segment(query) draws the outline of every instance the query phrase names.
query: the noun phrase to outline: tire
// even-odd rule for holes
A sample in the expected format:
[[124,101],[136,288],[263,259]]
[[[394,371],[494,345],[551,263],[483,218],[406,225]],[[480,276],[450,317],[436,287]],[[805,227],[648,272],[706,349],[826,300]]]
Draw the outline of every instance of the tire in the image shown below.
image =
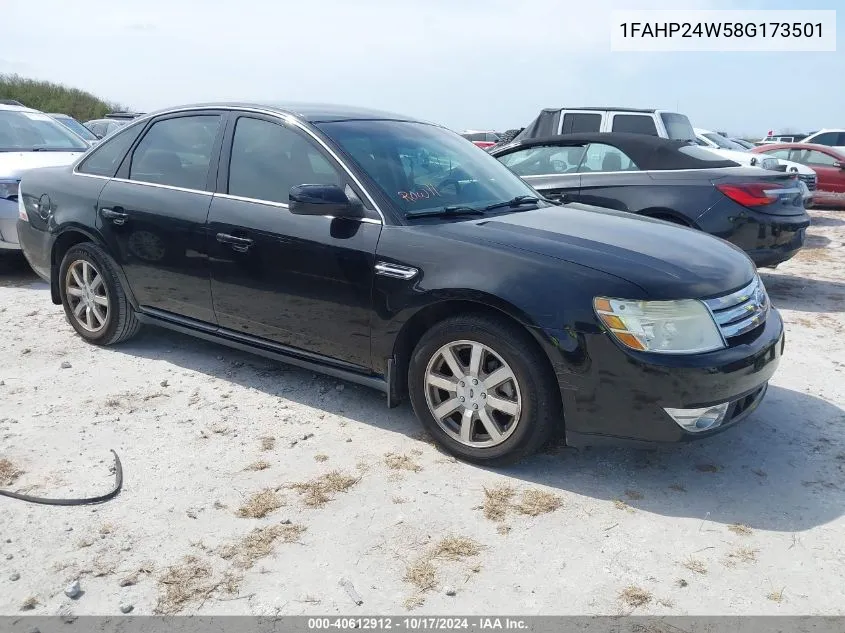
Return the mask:
[[[522,328],[503,319],[484,315],[468,315],[449,318],[436,324],[423,335],[411,357],[408,375],[409,396],[415,413],[424,426],[444,449],[460,459],[478,464],[499,466],[513,463],[535,452],[547,441],[563,417],[556,380],[536,342]],[[446,359],[444,349],[453,351],[466,380],[455,374]],[[476,345],[481,347],[481,369],[474,372],[470,369]],[[449,413],[445,420],[436,416],[434,410],[448,411],[462,396],[464,400],[455,413]],[[497,386],[496,377],[509,374],[514,377]],[[487,432],[491,418],[499,438]],[[449,389],[430,385],[428,376]],[[472,416],[468,428],[464,424],[465,416]],[[472,380],[477,380],[477,387],[472,387]]]
[[[92,344],[107,346],[127,340],[139,332],[140,324],[116,273],[116,265],[104,250],[89,241],[72,246],[63,257],[59,270],[59,292],[67,319],[81,337]],[[84,282],[82,286],[78,283],[80,279]]]

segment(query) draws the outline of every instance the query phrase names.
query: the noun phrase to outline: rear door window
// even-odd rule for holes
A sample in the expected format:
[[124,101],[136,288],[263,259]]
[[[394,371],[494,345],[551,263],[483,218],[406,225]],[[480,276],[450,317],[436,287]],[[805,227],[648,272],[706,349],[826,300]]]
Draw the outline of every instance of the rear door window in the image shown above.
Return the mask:
[[642,134],[657,136],[658,134],[653,118],[647,115],[619,114],[613,115],[612,132],[618,132]]
[[839,137],[839,133],[833,132],[825,132],[827,133],[822,133],[814,137],[808,141],[812,143],[830,146],[840,144],[838,141]]
[[215,143],[220,127],[221,115],[203,115],[183,116],[156,121],[149,129],[134,150],[129,171],[129,180],[165,185],[196,190],[206,190],[209,170]]
[[602,113],[577,113],[568,113],[564,114],[562,124],[562,134],[587,133],[595,133],[600,132],[602,119]]
[[617,148],[609,145],[597,143],[593,143],[588,146],[578,170],[580,173],[601,172],[637,171],[638,167],[626,154]]

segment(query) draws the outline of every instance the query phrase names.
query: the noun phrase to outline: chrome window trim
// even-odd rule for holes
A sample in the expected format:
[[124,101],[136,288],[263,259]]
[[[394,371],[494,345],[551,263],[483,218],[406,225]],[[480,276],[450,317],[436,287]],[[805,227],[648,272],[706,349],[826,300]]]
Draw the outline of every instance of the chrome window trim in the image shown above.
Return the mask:
[[214,193],[206,190],[200,190],[156,183],[152,183],[143,181],[120,178],[111,178],[113,181],[144,186],[191,193],[202,194],[210,197],[214,195]]
[[[210,104],[203,106],[194,106],[174,108],[148,114],[133,120],[132,124],[124,125],[118,134],[134,125],[144,123],[150,119],[173,114],[213,110],[259,114],[272,117],[299,129],[315,141],[340,165],[350,178],[364,194],[371,205],[381,218],[381,224],[386,225],[386,217],[373,197],[345,162],[338,155],[303,122],[290,113],[257,107],[243,106],[233,106]],[[78,172],[77,168],[84,155],[73,165],[72,174],[140,184],[183,191],[202,193],[210,195],[230,195],[228,194],[218,194],[204,190],[195,190],[138,181],[100,176]],[[273,204],[282,204],[259,200],[258,202]],[[368,217],[361,220],[370,220]]]

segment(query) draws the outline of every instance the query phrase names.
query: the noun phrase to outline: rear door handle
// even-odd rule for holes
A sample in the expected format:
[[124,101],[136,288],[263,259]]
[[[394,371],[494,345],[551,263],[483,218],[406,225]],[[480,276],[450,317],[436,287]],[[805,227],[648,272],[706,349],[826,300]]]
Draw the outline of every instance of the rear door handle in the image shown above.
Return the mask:
[[247,252],[254,242],[251,238],[243,238],[231,235],[230,234],[218,233],[216,236],[217,241],[221,243],[230,245],[235,251],[242,252]]
[[100,213],[104,219],[110,219],[116,225],[123,225],[129,217],[127,213],[108,208],[101,208]]

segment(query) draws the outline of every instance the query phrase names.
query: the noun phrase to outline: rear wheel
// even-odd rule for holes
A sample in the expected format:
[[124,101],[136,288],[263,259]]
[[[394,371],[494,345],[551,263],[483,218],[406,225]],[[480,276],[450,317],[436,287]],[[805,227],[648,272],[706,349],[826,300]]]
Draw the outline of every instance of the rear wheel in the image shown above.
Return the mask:
[[94,243],[86,242],[71,247],[64,256],[59,271],[59,283],[60,295],[67,319],[81,337],[89,342],[100,345],[110,345],[127,339],[135,335],[141,326],[115,272],[115,266],[108,255]]
[[560,419],[560,407],[556,383],[546,360],[534,342],[524,330],[506,321],[486,316],[466,316],[447,319],[432,327],[421,339],[412,357],[409,370],[409,393],[415,413],[433,436],[444,448],[459,458],[482,464],[504,464],[513,462],[535,451],[549,438],[554,426]]

